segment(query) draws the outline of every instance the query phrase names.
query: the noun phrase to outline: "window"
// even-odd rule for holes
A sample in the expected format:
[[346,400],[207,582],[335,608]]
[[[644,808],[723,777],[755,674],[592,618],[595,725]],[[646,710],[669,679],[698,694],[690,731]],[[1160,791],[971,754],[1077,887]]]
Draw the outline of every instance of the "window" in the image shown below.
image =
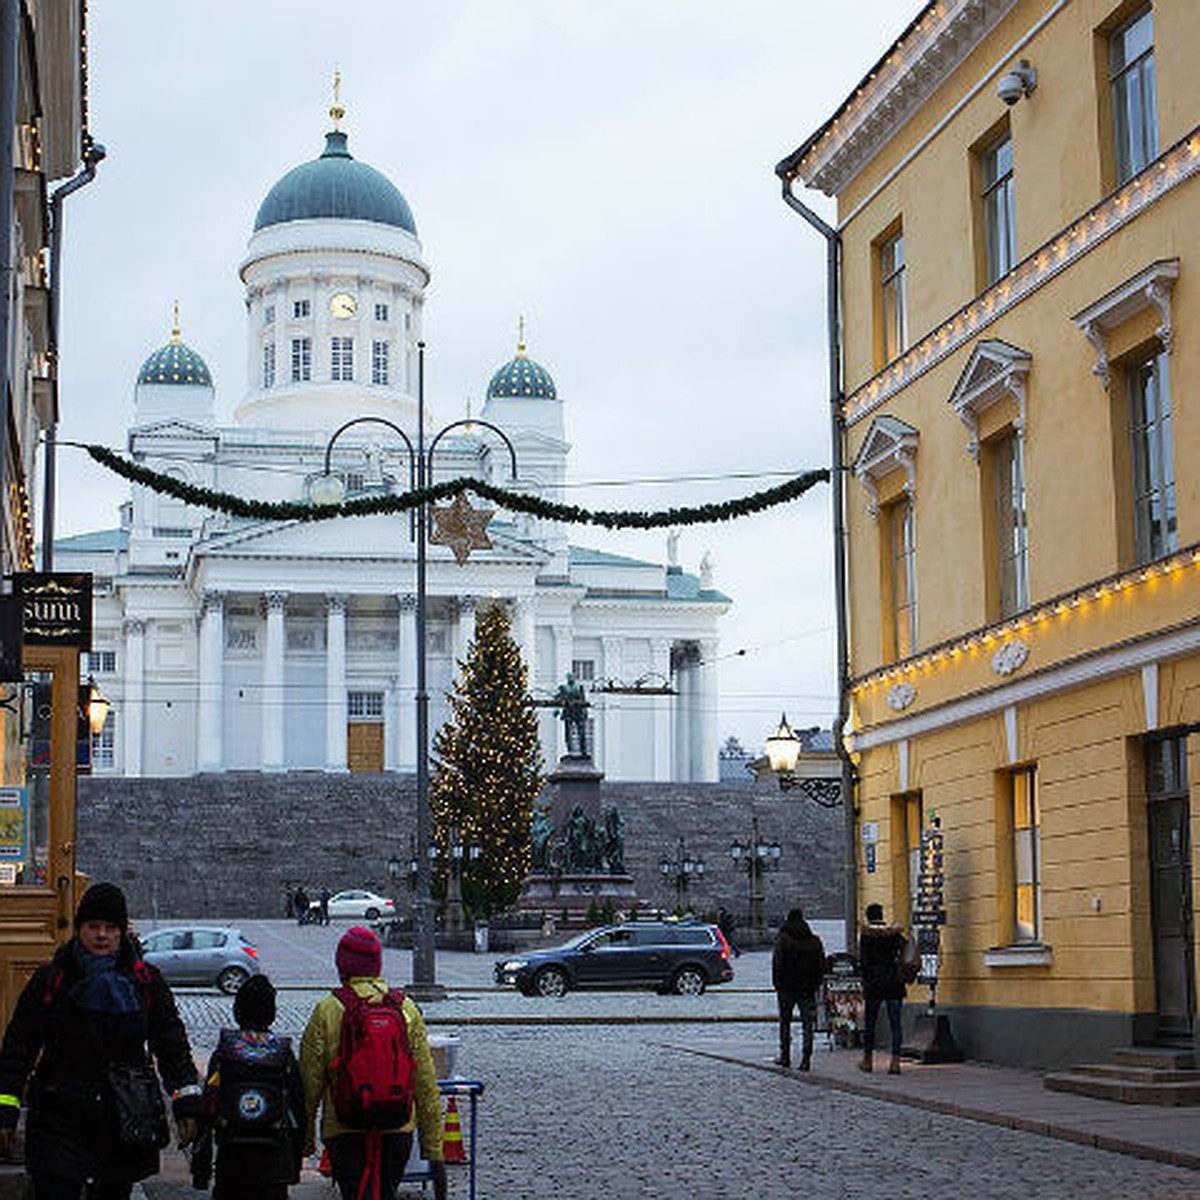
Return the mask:
[[364,473],[360,472],[346,472],[343,477],[345,489],[348,494],[360,492],[366,487],[366,478]]
[[275,319],[275,307],[273,304],[265,305],[263,319],[264,325],[270,325],[274,323]]
[[1118,185],[1141,171],[1158,154],[1158,139],[1152,10],[1148,4],[1111,35],[1109,41],[1109,63],[1116,178]]
[[267,388],[274,386],[275,380],[275,369],[276,361],[275,346],[273,342],[263,346],[262,375],[262,387]]
[[375,320],[380,321],[387,321],[389,318],[389,307],[387,303],[375,303],[374,310]]
[[1028,557],[1028,540],[1022,439],[1014,430],[996,441],[991,458],[994,466],[1000,617],[1008,617],[1029,607]]
[[385,341],[372,341],[372,383],[378,385],[387,385],[389,381],[389,343]]
[[903,353],[907,346],[907,335],[905,305],[905,265],[903,232],[898,232],[882,242],[879,247],[880,310],[883,362],[890,362]]
[[87,674],[108,673],[114,673],[116,669],[116,652],[112,650],[87,651],[86,660],[86,670]]
[[894,658],[905,658],[913,653],[916,645],[916,581],[914,504],[909,496],[887,507],[888,561],[890,571],[891,629]]
[[291,347],[291,381],[306,381],[311,380],[312,357],[312,346],[311,337],[292,338]]
[[1147,562],[1178,549],[1178,539],[1167,354],[1160,349],[1148,357],[1127,367],[1126,376],[1129,395],[1133,509],[1135,546],[1139,562]]
[[332,337],[331,342],[331,379],[335,381],[353,381],[353,345],[354,339],[350,337]]
[[986,278],[985,283],[989,285],[1010,271],[1016,260],[1015,217],[1013,199],[1013,152],[1011,135],[1007,132],[982,153],[982,196],[985,242]]
[[311,313],[311,305],[308,299],[293,301],[293,319],[299,319],[308,318]]
[[1041,914],[1040,819],[1036,768],[1027,766],[1009,775],[1012,821],[1014,930],[1013,939],[1015,943],[1039,942],[1042,936]]
[[384,709],[384,697],[382,692],[376,691],[350,691],[348,695],[348,714],[350,719],[367,720],[382,720]]
[[571,670],[576,680],[581,683],[594,681],[595,677],[595,664],[594,660],[589,659],[587,660],[573,660]]
[[111,707],[106,716],[105,723],[99,734],[93,733],[91,739],[91,762],[93,769],[113,768],[115,764],[115,714]]

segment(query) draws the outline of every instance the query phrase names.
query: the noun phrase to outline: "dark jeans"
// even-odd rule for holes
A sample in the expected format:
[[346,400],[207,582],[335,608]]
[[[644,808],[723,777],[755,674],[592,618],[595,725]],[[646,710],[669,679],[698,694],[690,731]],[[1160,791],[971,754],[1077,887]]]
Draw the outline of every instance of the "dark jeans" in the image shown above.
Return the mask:
[[[356,1200],[366,1164],[367,1134],[340,1134],[326,1142],[334,1181],[340,1189],[342,1200]],[[411,1133],[386,1133],[381,1135],[381,1176],[379,1194],[382,1200],[392,1200],[400,1183],[410,1154],[413,1137]],[[373,1195],[373,1191],[368,1189],[367,1195]]]
[[777,992],[779,1016],[779,1056],[784,1065],[789,1065],[791,1058],[791,1033],[793,1010],[798,1007],[802,1026],[803,1048],[803,1058],[809,1058],[812,1052],[816,1017],[816,1002],[814,993],[801,993],[797,994]]
[[865,1007],[864,1050],[870,1052],[874,1049],[876,1028],[881,1004],[886,1006],[891,1037],[891,1052],[893,1056],[899,1056],[902,1043],[901,1016],[902,1003],[900,999],[885,999],[876,995],[867,994],[865,998]]
[[111,1181],[107,1182],[87,1184],[81,1181],[47,1176],[39,1174],[33,1177],[33,1200],[82,1200],[124,1200],[129,1200],[132,1188],[132,1183]]

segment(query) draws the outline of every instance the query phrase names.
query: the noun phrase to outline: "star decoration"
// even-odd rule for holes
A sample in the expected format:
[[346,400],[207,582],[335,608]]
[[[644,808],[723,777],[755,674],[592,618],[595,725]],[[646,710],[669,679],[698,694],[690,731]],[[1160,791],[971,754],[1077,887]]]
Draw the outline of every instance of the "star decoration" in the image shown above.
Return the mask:
[[489,549],[493,546],[486,532],[487,526],[494,514],[494,510],[474,509],[464,493],[458,492],[450,504],[445,506],[434,505],[432,511],[435,527],[429,536],[430,543],[445,545],[450,547],[459,565],[465,564],[472,549]]

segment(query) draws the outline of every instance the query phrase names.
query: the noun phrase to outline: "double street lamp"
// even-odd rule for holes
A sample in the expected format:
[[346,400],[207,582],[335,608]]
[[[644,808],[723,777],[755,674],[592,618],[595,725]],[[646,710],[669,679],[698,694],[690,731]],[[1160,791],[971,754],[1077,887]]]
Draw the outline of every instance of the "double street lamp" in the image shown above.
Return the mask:
[[[461,887],[461,879],[464,868],[476,862],[482,854],[482,847],[475,843],[463,843],[456,828],[450,831],[450,838],[447,848],[448,869],[446,895],[445,928],[448,933],[461,933],[464,926],[464,911]],[[438,847],[430,845],[430,859],[434,860],[441,856]]]
[[[512,480],[517,478],[516,452],[506,433],[495,425],[478,418],[461,419],[443,426],[426,444],[424,392],[425,342],[418,342],[418,373],[416,443],[390,419],[368,415],[345,422],[330,438],[325,449],[323,475],[314,481],[310,494],[315,505],[340,505],[346,493],[343,481],[331,471],[332,452],[338,439],[350,428],[367,423],[386,425],[400,437],[408,451],[410,488],[423,496],[413,508],[409,533],[416,543],[416,604],[415,608],[416,684],[415,694],[417,815],[416,826],[416,893],[413,904],[414,926],[412,980],[408,992],[418,1001],[444,998],[444,990],[436,982],[436,934],[432,888],[432,813],[429,797],[429,706],[426,676],[426,620],[427,600],[426,567],[429,506],[422,493],[433,482],[435,448],[444,435],[457,427],[486,428],[500,437],[509,451]],[[462,563],[467,555],[455,547],[456,558]]]
[[747,871],[749,896],[749,923],[753,933],[759,937],[764,936],[766,927],[764,906],[763,877],[766,870],[777,868],[782,855],[782,850],[778,842],[768,843],[759,837],[758,819],[755,815],[752,819],[752,836],[749,842],[734,840],[729,849],[729,855],[735,868],[743,868]]
[[389,877],[395,881],[399,881],[402,877],[406,877],[410,891],[415,892],[419,868],[419,864],[416,852],[416,844],[415,837],[410,835],[409,855],[407,862],[394,855],[388,859],[387,866]]
[[692,856],[686,849],[684,840],[681,836],[678,840],[673,859],[665,856],[660,861],[660,871],[664,881],[673,880],[676,894],[676,903],[678,908],[684,908],[688,890],[691,880],[702,878],[705,871],[705,864],[702,858]]

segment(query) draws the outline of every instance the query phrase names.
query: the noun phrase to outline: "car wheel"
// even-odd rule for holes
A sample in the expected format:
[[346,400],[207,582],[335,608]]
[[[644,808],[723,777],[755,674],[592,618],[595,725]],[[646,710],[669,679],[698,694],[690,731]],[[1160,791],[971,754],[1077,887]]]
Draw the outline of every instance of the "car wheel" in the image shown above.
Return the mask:
[[548,967],[541,970],[535,978],[534,984],[535,990],[538,995],[549,997],[560,997],[566,993],[569,987],[567,976],[559,967]]
[[247,980],[249,975],[244,969],[234,966],[230,966],[221,971],[217,978],[217,986],[224,993],[228,995],[235,994]]
[[367,920],[373,921],[379,919],[380,914],[378,909],[374,907],[371,907],[366,910],[364,915]]
[[705,991],[706,979],[702,971],[694,967],[684,967],[678,971],[674,977],[672,986],[675,993],[679,995],[700,995]]

